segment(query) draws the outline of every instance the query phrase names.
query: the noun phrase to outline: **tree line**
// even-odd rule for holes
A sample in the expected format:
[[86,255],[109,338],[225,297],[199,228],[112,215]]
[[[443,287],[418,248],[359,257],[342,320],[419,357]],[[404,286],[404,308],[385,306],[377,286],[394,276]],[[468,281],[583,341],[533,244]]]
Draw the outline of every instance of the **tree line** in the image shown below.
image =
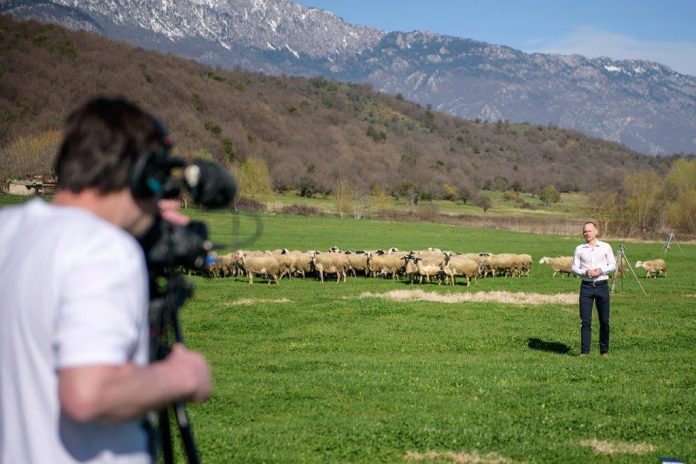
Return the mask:
[[696,238],[696,159],[679,158],[675,160],[667,174],[661,175],[651,170],[643,170],[628,175],[613,188],[599,188],[590,195],[592,205],[592,213],[604,226],[606,233],[616,236],[652,236],[666,227],[670,227],[687,238]]

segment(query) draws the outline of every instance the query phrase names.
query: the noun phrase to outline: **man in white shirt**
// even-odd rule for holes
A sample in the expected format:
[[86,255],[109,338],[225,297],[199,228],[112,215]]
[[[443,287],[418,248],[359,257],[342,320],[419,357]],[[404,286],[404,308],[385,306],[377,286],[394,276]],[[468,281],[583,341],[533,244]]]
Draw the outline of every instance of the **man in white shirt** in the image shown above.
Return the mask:
[[599,344],[601,356],[607,356],[609,349],[609,331],[610,297],[608,282],[608,273],[615,271],[616,263],[611,247],[608,243],[597,240],[597,225],[590,221],[583,224],[583,235],[586,243],[576,246],[571,270],[582,279],[579,298],[579,306],[581,322],[581,347],[580,356],[586,356],[590,352],[592,328],[592,314],[593,304],[596,304],[600,325]]
[[0,210],[0,443],[0,464],[63,463],[150,463],[146,433],[140,422],[145,413],[177,401],[204,401],[211,389],[210,370],[201,355],[176,344],[166,359],[148,365],[149,336],[147,271],[143,251],[135,239],[149,229],[158,213],[157,198],[136,198],[131,191],[131,165],[148,151],[163,149],[162,129],[155,119],[124,100],[99,98],[85,103],[69,117],[63,142],[55,163],[59,189],[51,204],[37,198],[25,204]]

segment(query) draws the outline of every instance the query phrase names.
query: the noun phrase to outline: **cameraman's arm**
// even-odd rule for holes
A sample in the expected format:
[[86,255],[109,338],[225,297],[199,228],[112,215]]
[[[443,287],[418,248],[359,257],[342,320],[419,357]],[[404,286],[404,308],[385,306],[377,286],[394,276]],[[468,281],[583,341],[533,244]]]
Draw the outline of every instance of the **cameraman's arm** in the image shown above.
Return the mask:
[[129,363],[121,366],[103,365],[92,365],[64,368],[59,371],[59,397],[61,405],[65,412],[77,421],[121,421],[134,419],[151,410],[182,400],[199,402],[205,400],[210,393],[211,385],[210,371],[202,355],[188,350],[182,344],[175,344],[171,353],[165,360],[141,367]]

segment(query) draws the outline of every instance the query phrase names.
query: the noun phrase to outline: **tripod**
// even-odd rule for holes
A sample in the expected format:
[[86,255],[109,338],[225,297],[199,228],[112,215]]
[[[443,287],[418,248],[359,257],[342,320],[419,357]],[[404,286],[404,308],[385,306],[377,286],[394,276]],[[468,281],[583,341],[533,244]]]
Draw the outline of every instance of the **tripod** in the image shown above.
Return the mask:
[[620,276],[621,282],[621,289],[623,293],[623,286],[625,269],[628,268],[631,272],[636,280],[644,295],[647,296],[647,294],[644,289],[638,277],[635,272],[631,266],[625,253],[625,247],[621,244],[619,247],[618,252],[616,256],[617,270],[614,274],[612,278],[611,289],[612,293],[616,291],[616,281]]
[[[164,276],[154,277],[151,283],[150,320],[151,334],[151,360],[163,360],[169,353],[173,342],[183,343],[183,335],[181,329],[179,317],[179,310],[186,299],[192,296],[192,284],[180,275],[168,273]],[[170,407],[177,422],[182,444],[189,464],[199,464],[200,461],[187,412],[183,403],[177,402],[170,406],[162,409],[157,413],[157,426],[153,436],[155,445],[153,451],[153,457],[157,456],[157,451],[161,450],[165,464],[174,464],[174,456],[169,411]],[[167,281],[163,289],[156,285],[160,279]]]
[[683,254],[683,250],[681,248],[680,244],[677,242],[676,237],[676,232],[675,230],[671,230],[663,246],[665,249],[664,254],[666,255],[667,252],[671,247],[672,242],[676,243],[680,250],[681,254]]

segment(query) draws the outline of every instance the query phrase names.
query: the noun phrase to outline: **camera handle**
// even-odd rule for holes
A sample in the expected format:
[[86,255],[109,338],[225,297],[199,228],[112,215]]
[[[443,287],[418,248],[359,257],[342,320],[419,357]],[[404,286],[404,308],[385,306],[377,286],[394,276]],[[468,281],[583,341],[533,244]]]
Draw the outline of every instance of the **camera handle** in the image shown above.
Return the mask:
[[[151,331],[151,358],[156,361],[165,359],[169,353],[173,342],[183,343],[183,334],[181,328],[179,316],[179,310],[185,301],[193,295],[193,285],[182,276],[177,274],[169,274],[165,276],[154,277],[151,287],[150,315]],[[171,409],[179,430],[181,441],[187,457],[187,462],[191,464],[199,464],[200,460],[194,439],[190,421],[184,403],[176,401],[173,405],[161,409],[158,413],[158,424],[156,436],[165,464],[174,464],[174,456],[169,411]],[[158,289],[157,284],[160,279],[166,279],[166,285],[164,290]]]

